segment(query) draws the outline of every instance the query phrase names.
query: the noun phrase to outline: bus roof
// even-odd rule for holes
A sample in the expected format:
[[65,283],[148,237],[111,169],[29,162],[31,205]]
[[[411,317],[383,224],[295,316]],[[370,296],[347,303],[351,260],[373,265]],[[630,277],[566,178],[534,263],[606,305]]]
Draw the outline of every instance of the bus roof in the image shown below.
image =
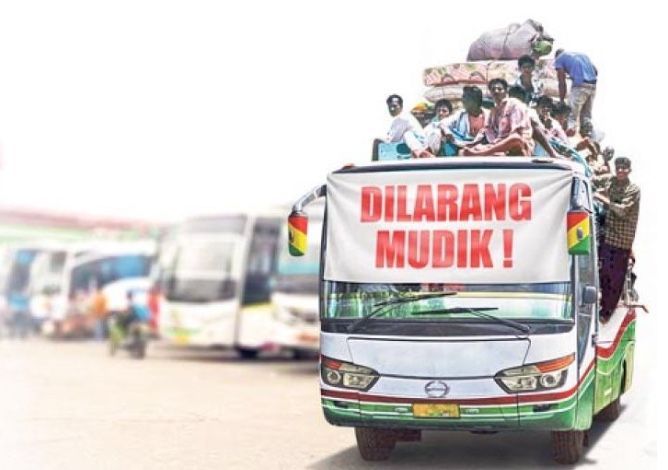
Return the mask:
[[494,157],[460,157],[413,159],[377,162],[371,162],[344,168],[333,173],[348,173],[386,171],[396,171],[430,169],[465,168],[475,168],[495,170],[500,169],[556,169],[571,172],[576,175],[585,175],[585,169],[582,164],[568,159],[558,159],[542,157],[509,157],[498,156]]

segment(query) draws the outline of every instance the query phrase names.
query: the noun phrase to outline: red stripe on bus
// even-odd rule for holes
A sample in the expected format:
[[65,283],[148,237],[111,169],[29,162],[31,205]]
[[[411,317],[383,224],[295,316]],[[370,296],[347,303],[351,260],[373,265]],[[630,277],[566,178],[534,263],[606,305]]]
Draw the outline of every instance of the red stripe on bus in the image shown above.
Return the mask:
[[617,348],[624,334],[628,328],[629,324],[636,319],[636,314],[635,309],[629,309],[627,314],[617,333],[613,342],[609,347],[597,347],[597,357],[599,358],[606,359],[612,356]]

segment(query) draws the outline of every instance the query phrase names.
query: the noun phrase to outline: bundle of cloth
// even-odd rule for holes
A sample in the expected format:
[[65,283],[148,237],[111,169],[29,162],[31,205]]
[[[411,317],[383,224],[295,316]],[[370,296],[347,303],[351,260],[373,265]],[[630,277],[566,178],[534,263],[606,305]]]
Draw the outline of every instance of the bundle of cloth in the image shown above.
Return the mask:
[[544,31],[542,24],[532,19],[528,19],[523,24],[513,23],[503,28],[496,29],[485,32],[471,44],[466,61],[505,60],[517,59],[523,55],[544,56],[551,52],[554,39]]
[[[512,84],[519,75],[519,70],[517,60],[505,60],[501,61],[487,61],[456,63],[443,66],[431,67],[424,70],[423,75],[424,85],[428,87],[424,95],[427,100],[433,103],[441,99],[447,99],[457,106],[461,99],[463,87],[474,85],[480,87],[485,94],[487,90],[487,83],[494,78],[502,78]],[[554,98],[559,98],[557,74],[553,64],[554,60],[550,58],[545,58],[537,61],[535,75],[543,84],[543,93]]]

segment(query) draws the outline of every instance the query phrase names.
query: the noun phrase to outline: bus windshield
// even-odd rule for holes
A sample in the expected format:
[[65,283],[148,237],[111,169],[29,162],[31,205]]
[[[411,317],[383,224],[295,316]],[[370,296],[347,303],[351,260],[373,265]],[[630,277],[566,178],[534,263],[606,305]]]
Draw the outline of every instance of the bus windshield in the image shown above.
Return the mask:
[[[570,282],[530,284],[479,284],[475,285],[445,284],[383,284],[349,283],[330,281],[324,281],[324,318],[347,318],[354,319],[367,316],[374,312],[374,319],[443,321],[444,322],[469,318],[479,320],[475,313],[467,310],[490,310],[495,317],[517,320],[572,320],[573,316],[571,304],[571,286]],[[427,293],[438,294],[440,291],[448,295],[419,298]],[[390,302],[394,303],[397,299],[402,299],[393,305],[381,305]],[[378,312],[379,307],[387,310]]]
[[232,274],[233,261],[238,242],[230,240],[219,240],[208,238],[202,239],[195,236],[185,238],[173,249],[170,257],[161,268],[163,284],[166,299],[171,301],[192,302],[206,302],[230,299],[235,296],[237,282],[231,278]]
[[96,287],[102,288],[111,283],[123,279],[141,277],[145,277],[149,275],[151,264],[151,257],[147,255],[129,254],[128,255],[110,256],[83,263],[72,269],[71,280],[70,296],[81,291],[87,292]]
[[38,254],[31,269],[30,289],[32,293],[41,294],[46,293],[47,289],[51,289],[53,294],[59,290],[62,275],[64,270],[67,254],[65,251],[54,251],[52,252],[45,252]]

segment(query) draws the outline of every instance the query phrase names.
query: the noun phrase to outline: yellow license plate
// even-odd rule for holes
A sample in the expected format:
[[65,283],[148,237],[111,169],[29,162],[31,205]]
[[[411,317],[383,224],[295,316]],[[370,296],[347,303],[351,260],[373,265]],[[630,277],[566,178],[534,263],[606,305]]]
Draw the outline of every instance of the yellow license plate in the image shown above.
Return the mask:
[[413,404],[413,416],[423,418],[460,418],[460,409],[458,404]]

